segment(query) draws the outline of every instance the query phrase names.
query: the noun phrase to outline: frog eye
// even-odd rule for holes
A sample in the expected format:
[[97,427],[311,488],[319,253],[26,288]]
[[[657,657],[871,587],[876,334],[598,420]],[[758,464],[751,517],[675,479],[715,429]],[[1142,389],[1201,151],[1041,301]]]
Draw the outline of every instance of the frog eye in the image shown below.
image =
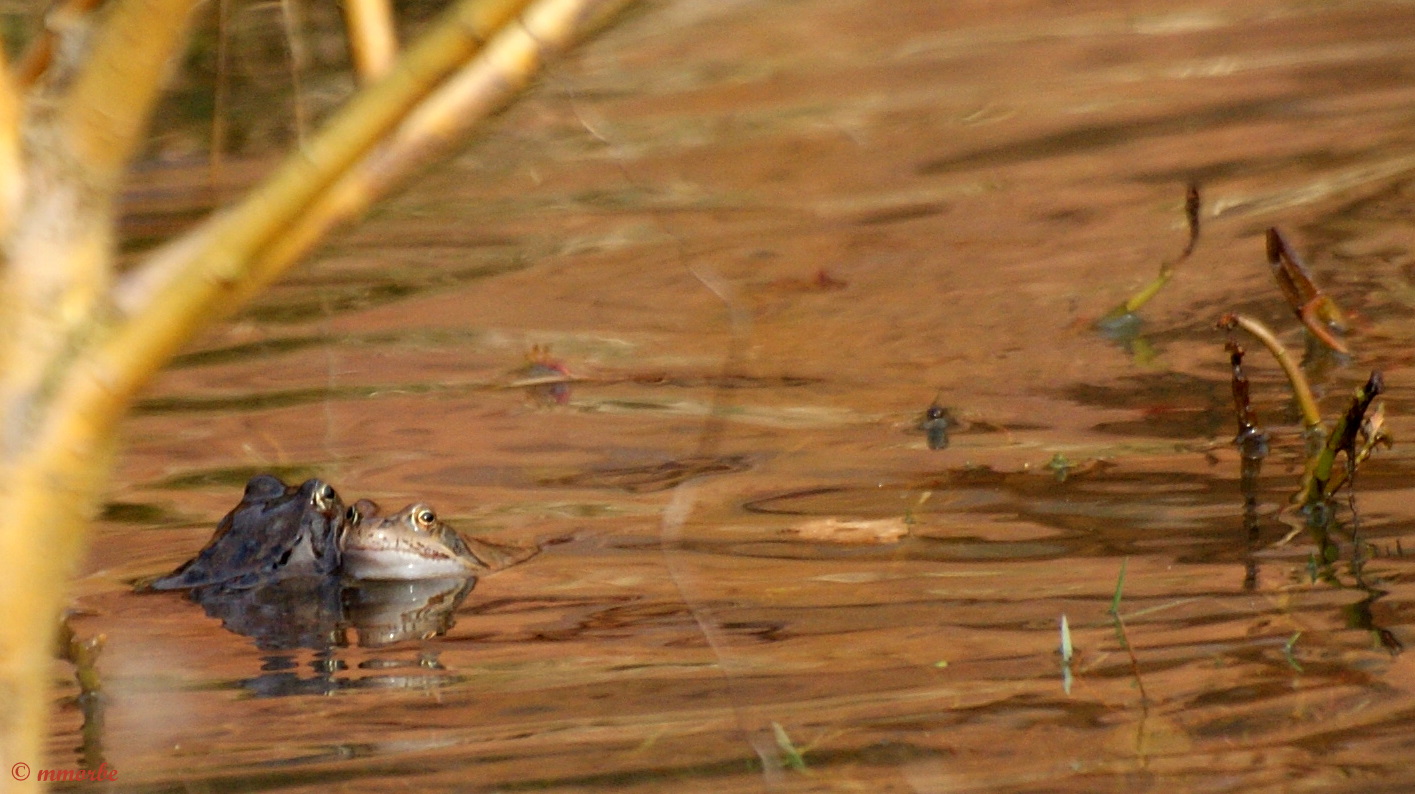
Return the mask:
[[345,520],[347,524],[353,525],[359,523],[362,518],[362,514],[356,505],[352,505],[347,508],[345,515]]
[[435,513],[430,509],[423,509],[416,514],[415,518],[418,523],[425,526],[431,526],[435,524],[437,519]]
[[321,509],[327,509],[338,500],[334,490],[329,484],[322,484],[319,489],[315,492],[313,499],[314,505]]

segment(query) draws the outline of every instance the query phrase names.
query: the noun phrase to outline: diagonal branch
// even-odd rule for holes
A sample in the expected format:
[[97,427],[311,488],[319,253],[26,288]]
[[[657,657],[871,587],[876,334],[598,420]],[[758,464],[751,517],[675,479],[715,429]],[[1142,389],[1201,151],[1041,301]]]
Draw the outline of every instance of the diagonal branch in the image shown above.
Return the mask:
[[219,215],[163,249],[115,288],[114,303],[125,317],[96,358],[108,375],[111,389],[126,399],[201,325],[271,281],[280,270],[256,255],[277,240],[334,182],[394,128],[402,118],[454,70],[470,59],[496,30],[506,25],[529,0],[461,0],[403,57],[387,77],[362,92],[304,147],[292,155],[259,187],[229,211]]
[[547,59],[564,50],[633,0],[541,0],[524,14],[519,23],[503,30],[474,61],[458,72],[407,117],[382,145],[372,151],[316,201],[281,236],[259,254],[266,267],[282,269],[307,253],[333,227],[357,216],[412,173],[454,146],[473,126],[497,111],[521,91]]

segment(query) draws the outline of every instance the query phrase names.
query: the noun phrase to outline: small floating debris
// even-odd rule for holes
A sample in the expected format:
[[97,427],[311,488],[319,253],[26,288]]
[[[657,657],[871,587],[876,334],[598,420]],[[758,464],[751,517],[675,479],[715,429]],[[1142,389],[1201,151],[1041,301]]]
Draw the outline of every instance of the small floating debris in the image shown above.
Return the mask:
[[512,388],[523,388],[528,397],[537,404],[548,406],[553,404],[562,405],[568,404],[570,397],[570,383],[575,379],[563,362],[551,356],[549,346],[537,344],[526,355],[527,364],[513,373],[517,378],[508,385]]
[[820,267],[811,278],[799,278],[787,277],[774,280],[765,285],[771,289],[783,292],[821,292],[842,290],[848,287],[848,282],[834,276],[824,267]]
[[949,444],[948,430],[951,423],[951,418],[946,410],[939,402],[939,397],[937,396],[925,411],[916,427],[925,433],[929,449],[934,450],[946,449]]
[[791,527],[789,531],[806,541],[846,544],[895,544],[910,533],[906,519],[893,517],[882,519],[850,519],[828,518],[808,521]]

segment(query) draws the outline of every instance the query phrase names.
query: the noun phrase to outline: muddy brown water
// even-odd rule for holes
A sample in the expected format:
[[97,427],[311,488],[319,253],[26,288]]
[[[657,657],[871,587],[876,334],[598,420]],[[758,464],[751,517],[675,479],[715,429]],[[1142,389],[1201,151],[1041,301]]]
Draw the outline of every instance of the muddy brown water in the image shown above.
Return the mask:
[[[1415,605],[1410,392],[1415,303],[1415,11],[1401,3],[994,3],[652,2],[571,58],[453,162],[434,170],[180,357],[138,406],[74,601],[79,635],[105,634],[102,706],[85,725],[70,667],[60,663],[49,766],[104,762],[120,771],[115,790],[858,791],[1408,790],[1415,733]],[[133,595],[132,580],[166,571],[197,550],[253,472],[328,478],[348,500],[429,501],[464,532],[548,546],[536,559],[482,580],[471,593],[422,593],[451,611],[403,637],[378,633],[403,619],[368,608],[362,627],[347,613],[284,642],[239,635],[178,594]],[[1384,370],[1394,446],[1358,478],[1361,534],[1379,553],[1354,577],[1349,545],[1327,573],[1312,567],[1315,547],[1283,505],[1296,484],[1301,445],[1282,381],[1265,354],[1249,355],[1258,412],[1274,435],[1255,526],[1244,523],[1219,313],[1239,309],[1269,321],[1294,348],[1302,340],[1262,261],[1264,228],[1281,224],[1352,319],[1353,362],[1316,379],[1329,415],[1374,366]],[[1142,338],[1127,350],[1089,327],[1184,247],[1183,188],[1203,184],[1203,239],[1144,315]],[[563,405],[507,387],[537,344],[580,377]],[[931,450],[913,426],[935,396],[960,420],[946,449]],[[1064,615],[1076,650],[1068,693],[1058,646]],[[1122,613],[1133,662],[1109,617],[1123,566]],[[832,543],[848,526],[880,542]]]

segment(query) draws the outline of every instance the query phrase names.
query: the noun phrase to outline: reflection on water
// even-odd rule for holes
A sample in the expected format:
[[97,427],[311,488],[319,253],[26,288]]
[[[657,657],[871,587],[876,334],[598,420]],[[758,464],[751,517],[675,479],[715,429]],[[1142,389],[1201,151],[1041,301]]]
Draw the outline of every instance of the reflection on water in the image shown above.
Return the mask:
[[[102,720],[70,684],[58,700],[49,766],[103,757],[129,790],[325,788],[585,791],[1403,789],[1411,785],[1415,591],[1411,456],[1415,259],[1410,8],[1400,4],[1198,3],[1172,8],[811,0],[805,3],[657,1],[568,62],[456,162],[434,172],[178,360],[129,423],[127,447],[76,598],[78,635],[104,634]],[[326,478],[379,500],[435,502],[459,529],[519,541],[560,538],[536,559],[489,577],[475,589],[300,590],[206,613],[180,598],[132,595],[125,582],[171,569],[201,543],[249,475]],[[1286,506],[1302,466],[1300,426],[1275,365],[1253,352],[1246,362],[1255,409],[1273,438],[1249,501],[1242,494],[1220,313],[1239,310],[1270,324],[1294,350],[1301,336],[1264,263],[1263,230],[1279,224],[1350,319],[1353,362],[1312,371],[1330,415],[1374,367],[1385,371],[1393,450],[1379,453],[1356,481],[1366,557],[1355,556],[1349,525],[1315,538]],[[1204,237],[1152,303],[1129,353],[1092,331],[1095,320],[1144,285],[1184,239],[1184,185],[1203,182]],[[514,382],[538,345],[575,377],[566,400],[529,398]],[[948,410],[947,447],[919,424],[929,399]],[[1065,614],[1075,649],[1065,690],[1057,626]],[[844,542],[800,527],[889,528]],[[1133,663],[1109,616],[1123,564],[1122,620]],[[233,635],[222,624],[277,626],[279,633]]]
[[264,650],[288,650],[304,648],[324,651],[348,645],[347,632],[353,629],[360,647],[379,648],[401,642],[443,636],[455,623],[454,612],[475,585],[476,578],[439,579],[412,581],[349,581],[334,577],[295,576],[282,578],[256,588],[219,585],[194,588],[190,593],[191,600],[202,606],[208,616],[219,619],[224,628],[252,639],[257,647]]

